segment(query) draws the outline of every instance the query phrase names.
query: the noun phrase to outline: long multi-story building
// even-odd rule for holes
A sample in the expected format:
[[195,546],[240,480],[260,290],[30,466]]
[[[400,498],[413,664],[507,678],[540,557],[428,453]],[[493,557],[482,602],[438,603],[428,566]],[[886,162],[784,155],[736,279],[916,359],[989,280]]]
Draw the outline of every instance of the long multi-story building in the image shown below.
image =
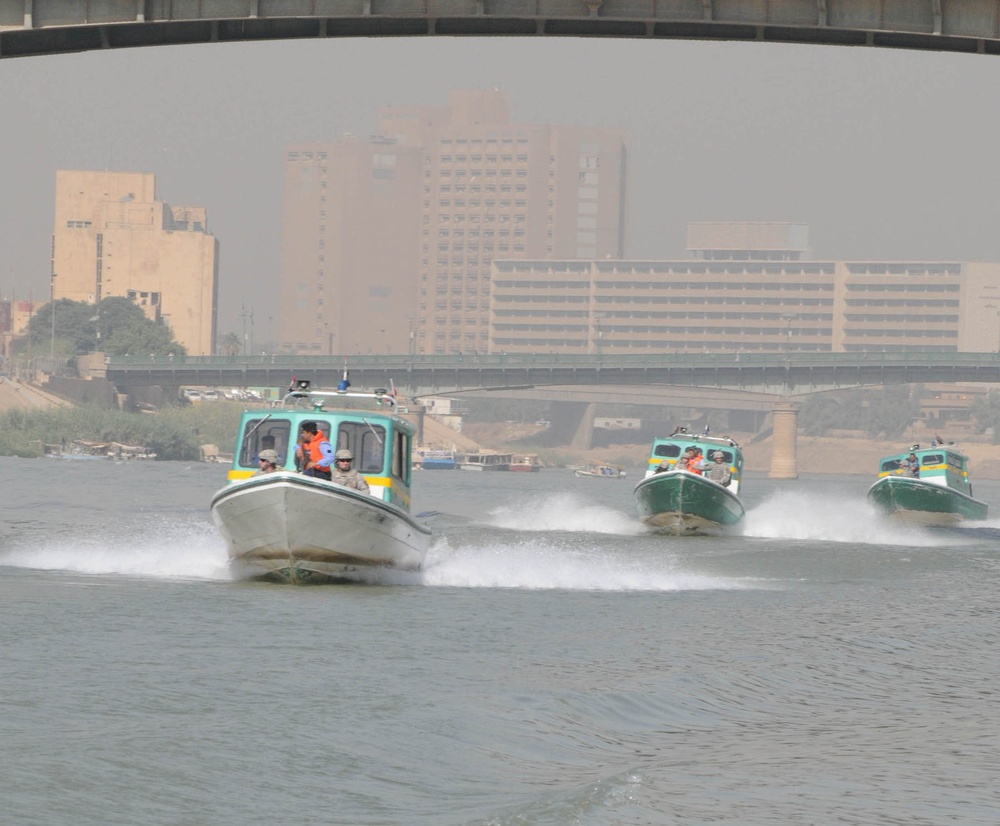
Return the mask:
[[688,258],[676,260],[506,260],[493,262],[490,320],[490,351],[557,353],[781,352],[871,352],[910,349],[951,352],[1000,350],[1000,263],[945,261],[808,261],[807,226],[801,223],[692,223],[688,229]]
[[97,303],[110,296],[127,298],[140,307],[149,319],[168,325],[174,338],[193,355],[212,355],[216,336],[218,289],[218,242],[207,230],[207,216],[205,208],[173,206],[156,199],[154,174],[140,173],[59,170],[56,175],[55,218],[52,247],[51,298]]
[[621,258],[624,253],[626,196],[630,137],[620,129],[512,123],[506,93],[495,89],[452,92],[448,107],[383,107],[376,135],[364,141],[348,136],[334,144],[306,144],[286,148],[280,339],[283,349],[307,353],[397,352],[440,353],[484,352],[488,349],[491,263],[494,259]]

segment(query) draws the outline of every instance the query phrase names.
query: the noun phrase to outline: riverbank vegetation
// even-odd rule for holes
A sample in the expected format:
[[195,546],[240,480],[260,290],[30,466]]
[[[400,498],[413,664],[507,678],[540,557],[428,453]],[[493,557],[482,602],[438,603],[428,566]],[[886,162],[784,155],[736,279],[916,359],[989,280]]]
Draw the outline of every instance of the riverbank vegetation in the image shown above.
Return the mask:
[[156,454],[158,460],[177,460],[196,461],[201,459],[201,444],[216,444],[226,453],[234,442],[241,412],[246,408],[240,403],[216,402],[218,403],[169,408],[155,414],[130,413],[92,406],[36,410],[12,409],[0,416],[0,455],[17,456],[27,458],[43,456],[45,445],[67,445],[76,440],[117,443],[144,447]]

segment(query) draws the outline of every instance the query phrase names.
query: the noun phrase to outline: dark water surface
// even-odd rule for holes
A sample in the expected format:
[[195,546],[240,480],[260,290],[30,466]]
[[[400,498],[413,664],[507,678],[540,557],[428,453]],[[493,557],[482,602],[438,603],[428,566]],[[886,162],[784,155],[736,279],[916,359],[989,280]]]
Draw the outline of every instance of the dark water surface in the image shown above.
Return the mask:
[[810,477],[784,483],[750,476],[744,485],[749,512],[741,537],[667,538],[647,536],[633,517],[631,492],[638,470],[625,480],[578,479],[565,470],[528,474],[425,472],[416,476],[415,511],[433,511],[434,547],[423,574],[385,576],[369,585],[306,588],[233,582],[208,512],[210,495],[224,483],[225,468],[202,464],[0,459],[0,823],[28,824],[769,824],[1000,824],[1000,702],[1000,483],[976,482],[977,495],[992,503],[995,520],[973,527],[938,531],[891,527],[874,518],[865,501],[867,477]]

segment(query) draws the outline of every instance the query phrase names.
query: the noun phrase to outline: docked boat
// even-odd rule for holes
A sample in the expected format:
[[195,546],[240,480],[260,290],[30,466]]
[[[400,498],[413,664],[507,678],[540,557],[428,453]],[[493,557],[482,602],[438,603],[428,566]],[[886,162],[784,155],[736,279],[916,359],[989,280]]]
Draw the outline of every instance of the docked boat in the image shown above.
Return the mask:
[[464,471],[509,471],[513,457],[511,453],[504,453],[488,451],[465,453],[461,458],[460,469]]
[[586,478],[619,479],[625,479],[627,475],[625,469],[618,466],[606,465],[596,465],[585,468],[575,468],[574,473],[575,477]]
[[745,508],[739,496],[744,462],[740,446],[732,439],[707,436],[691,436],[682,428],[669,437],[654,439],[644,477],[635,487],[634,495],[639,516],[648,525],[667,533],[679,535],[720,533],[737,525],[745,516]]
[[539,472],[543,466],[537,454],[528,454],[514,457],[509,467],[510,472]]
[[454,470],[458,468],[456,452],[452,450],[435,449],[418,447],[413,460],[414,467],[425,470]]
[[968,476],[968,460],[966,455],[952,445],[935,445],[922,449],[918,443],[908,451],[884,457],[880,460],[878,480],[869,487],[867,498],[880,513],[898,520],[933,526],[953,525],[965,520],[986,520],[989,505],[974,498],[972,486]]
[[[299,583],[319,583],[349,580],[365,569],[390,568],[412,571],[421,569],[430,542],[431,530],[410,515],[411,458],[414,426],[397,414],[395,396],[381,389],[372,392],[312,391],[308,382],[299,381],[277,408],[249,410],[243,413],[227,484],[214,495],[211,504],[212,517],[227,544],[231,566],[237,578]],[[370,486],[367,493],[296,472],[294,451],[303,422],[314,422],[329,439],[334,450],[348,449],[354,454],[355,466]],[[262,449],[277,452],[277,471],[255,474]]]

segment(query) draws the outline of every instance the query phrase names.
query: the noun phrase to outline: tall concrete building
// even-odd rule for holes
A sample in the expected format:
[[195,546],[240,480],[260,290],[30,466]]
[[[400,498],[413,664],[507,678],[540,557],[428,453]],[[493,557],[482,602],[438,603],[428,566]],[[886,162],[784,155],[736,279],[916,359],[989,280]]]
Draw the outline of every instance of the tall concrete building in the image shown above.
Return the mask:
[[688,258],[676,260],[556,260],[496,261],[493,265],[490,324],[492,350],[526,353],[827,352],[875,352],[914,349],[945,352],[1000,351],[1000,263],[948,261],[810,261],[808,254],[808,227],[802,223],[692,223],[688,229]]
[[168,325],[175,339],[186,347],[189,355],[213,354],[217,322],[218,274],[218,242],[207,230],[207,216],[205,208],[172,206],[156,199],[154,174],[140,173],[59,170],[56,176],[55,219],[52,250],[51,298],[95,303],[112,296],[128,298],[141,308],[149,319]]
[[365,140],[347,136],[336,143],[293,146],[286,150],[281,313],[281,348],[304,353],[409,352],[432,354],[485,352],[489,346],[490,265],[494,259],[621,258],[624,252],[629,136],[619,129],[511,123],[507,94],[495,89],[452,92],[448,107],[383,107],[376,135]]

